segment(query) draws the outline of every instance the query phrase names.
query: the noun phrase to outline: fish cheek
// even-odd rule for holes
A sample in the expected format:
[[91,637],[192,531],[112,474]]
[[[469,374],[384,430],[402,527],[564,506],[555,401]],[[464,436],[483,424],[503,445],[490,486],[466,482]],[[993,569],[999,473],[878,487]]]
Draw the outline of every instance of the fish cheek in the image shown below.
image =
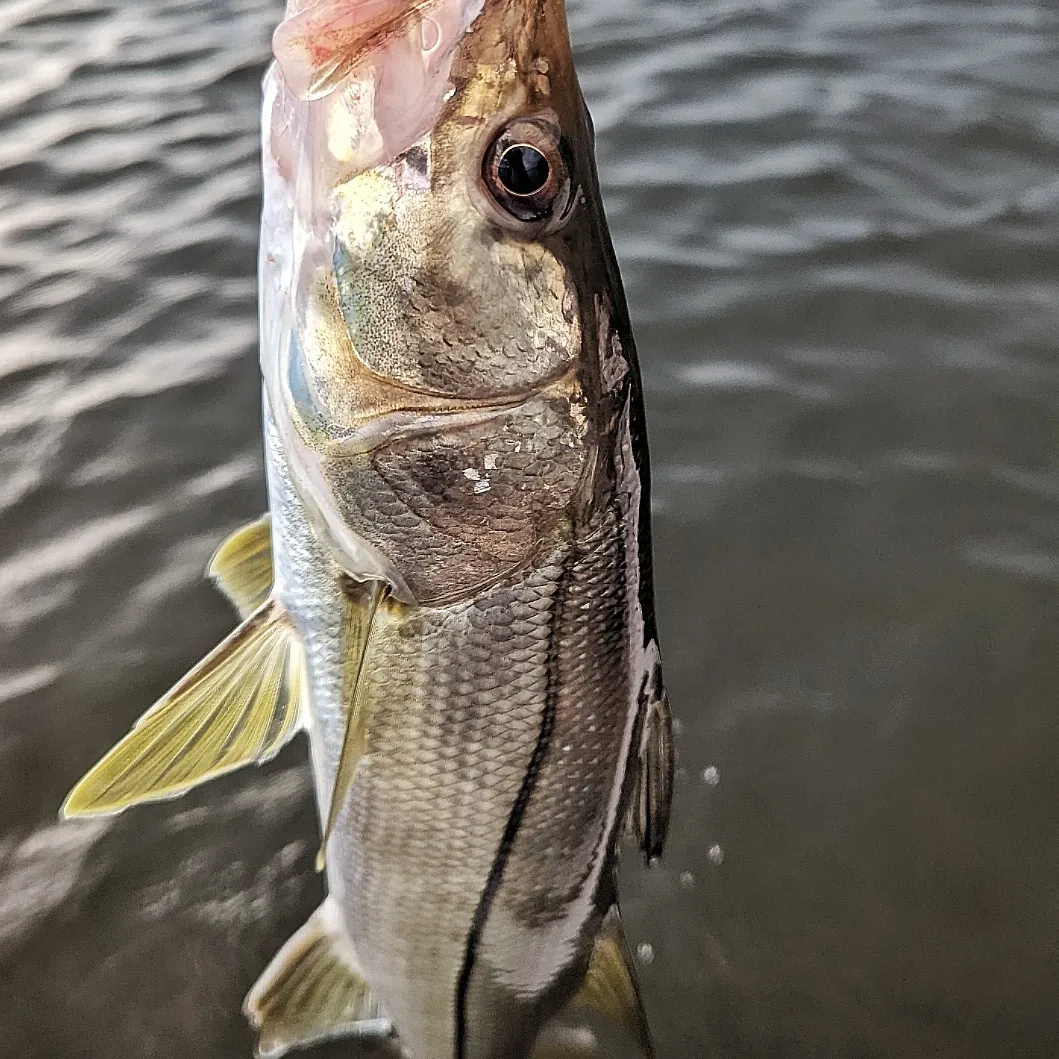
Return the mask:
[[460,210],[455,189],[441,196],[418,194],[401,204],[392,223],[373,226],[370,246],[357,246],[353,236],[335,241],[334,264],[340,310],[358,358],[372,371],[395,382],[444,397],[481,400],[529,392],[561,374],[577,355],[581,341],[576,289],[565,267],[548,249],[497,235],[468,204]]
[[421,604],[467,598],[526,565],[559,530],[579,487],[586,463],[583,415],[569,396],[540,396],[481,425],[394,440],[364,455],[327,461],[327,472],[343,517],[352,530],[385,553]]

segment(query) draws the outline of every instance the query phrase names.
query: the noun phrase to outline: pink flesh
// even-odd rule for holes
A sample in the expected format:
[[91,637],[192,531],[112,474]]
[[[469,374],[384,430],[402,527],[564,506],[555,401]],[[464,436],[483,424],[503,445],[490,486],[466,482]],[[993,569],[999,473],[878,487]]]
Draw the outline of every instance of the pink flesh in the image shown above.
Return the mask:
[[[483,0],[288,0],[288,18],[277,28],[272,44],[284,86],[272,117],[272,153],[285,178],[308,164],[319,180],[329,163],[320,153],[327,139],[322,133],[332,108],[343,108],[354,120],[344,124],[360,130],[358,142],[352,144],[339,166],[345,177],[359,170],[384,163],[397,156],[432,129],[449,86],[448,73],[455,45],[482,7]],[[319,74],[337,69],[342,74],[322,89],[312,87]]]
[[[378,35],[380,48],[374,49],[376,55],[395,37],[412,37],[418,29],[421,40],[427,27],[420,18],[429,18],[432,9],[444,6],[444,0],[289,0],[286,18],[276,30],[273,40],[274,54],[291,89],[302,98],[307,98],[311,83],[319,71],[347,57],[354,57],[372,44],[372,39]],[[436,35],[430,30],[431,40]]]

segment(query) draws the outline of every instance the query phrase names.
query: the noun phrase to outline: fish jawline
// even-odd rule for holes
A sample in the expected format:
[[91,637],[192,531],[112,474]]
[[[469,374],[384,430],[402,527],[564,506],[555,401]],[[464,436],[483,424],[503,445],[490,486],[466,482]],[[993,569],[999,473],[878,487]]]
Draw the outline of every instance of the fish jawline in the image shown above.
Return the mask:
[[525,404],[528,398],[521,396],[516,400],[505,403],[496,403],[477,408],[437,412],[425,412],[414,410],[399,410],[371,417],[340,439],[328,441],[325,446],[325,455],[334,458],[367,454],[389,443],[444,432],[449,429],[459,429],[481,425]]

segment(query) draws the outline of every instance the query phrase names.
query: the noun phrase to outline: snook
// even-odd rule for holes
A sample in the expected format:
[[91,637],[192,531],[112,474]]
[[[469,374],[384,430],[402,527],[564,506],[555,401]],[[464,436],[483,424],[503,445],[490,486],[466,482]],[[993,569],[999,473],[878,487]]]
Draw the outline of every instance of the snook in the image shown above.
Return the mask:
[[266,81],[261,289],[265,440],[271,515],[230,537],[210,567],[245,623],[168,693],[69,795],[65,815],[94,815],[177,794],[215,775],[270,758],[303,726],[309,733],[330,896],[273,962],[246,1001],[266,1056],[330,1036],[394,1029],[416,1059],[525,1059],[543,1025],[574,999],[614,1014],[649,1054],[650,1041],[617,912],[615,849],[630,815],[648,861],[661,852],[667,828],[673,769],[670,717],[660,671],[651,593],[646,450],[639,377],[625,303],[600,201],[588,118],[574,72],[561,0],[337,0],[309,5],[292,0]]

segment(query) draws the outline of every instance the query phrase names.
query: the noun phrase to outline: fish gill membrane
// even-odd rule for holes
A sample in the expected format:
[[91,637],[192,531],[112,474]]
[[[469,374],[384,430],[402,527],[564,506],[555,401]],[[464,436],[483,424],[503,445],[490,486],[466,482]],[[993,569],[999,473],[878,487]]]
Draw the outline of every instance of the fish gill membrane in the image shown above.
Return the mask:
[[[544,1027],[538,1059],[592,1054],[591,1035],[562,1036],[552,1016],[582,1006],[607,1016],[649,1058],[652,1043],[614,889],[613,857],[626,821],[649,862],[663,852],[672,794],[672,723],[660,673],[650,590],[645,447],[635,353],[594,172],[590,127],[573,71],[562,0],[289,0],[265,80],[262,130],[264,193],[260,258],[261,356],[272,511],[224,541],[207,572],[241,617],[240,626],[156,703],[70,792],[62,818],[107,816],[139,804],[171,798],[242,766],[267,762],[302,729],[310,735],[330,896],[271,962],[246,999],[244,1011],[259,1033],[258,1055],[271,1057],[327,1039],[410,1033],[415,1059],[523,1059]],[[383,707],[367,693],[385,635],[414,636],[419,622],[448,628],[480,600],[493,598],[531,566],[580,562],[608,533],[625,535],[603,563],[620,584],[628,706],[617,702],[612,779],[598,795],[600,829],[580,876],[592,884],[552,927],[560,955],[508,954],[546,968],[513,992],[499,977],[478,985],[476,1015],[495,1025],[479,1032],[468,1004],[485,959],[503,948],[484,949],[508,858],[523,856],[516,825],[534,791],[543,736],[560,722],[544,720],[474,915],[461,928],[459,982],[418,982],[430,1012],[394,990],[392,968],[351,935],[349,858],[370,857],[344,834],[361,767],[372,764],[372,726]],[[476,550],[451,505],[415,500],[431,524],[452,531],[424,547],[405,528],[388,536],[371,517],[372,486],[347,471],[357,460],[414,460],[417,444],[431,444],[434,463],[484,439],[501,447],[456,475],[469,501]],[[311,634],[317,584],[340,611],[338,692],[320,682],[320,647]],[[314,559],[300,573],[289,554],[300,524]],[[523,1039],[510,1040],[490,1007],[517,1013]],[[505,458],[521,479],[515,503],[496,469]],[[434,942],[417,934],[401,952],[406,962]],[[492,933],[519,930],[507,907]],[[337,867],[329,861],[332,837],[345,841]],[[435,297],[441,289],[454,311],[442,320]],[[480,188],[483,171],[495,181],[494,202]],[[541,597],[550,606],[568,590],[560,586]]]

